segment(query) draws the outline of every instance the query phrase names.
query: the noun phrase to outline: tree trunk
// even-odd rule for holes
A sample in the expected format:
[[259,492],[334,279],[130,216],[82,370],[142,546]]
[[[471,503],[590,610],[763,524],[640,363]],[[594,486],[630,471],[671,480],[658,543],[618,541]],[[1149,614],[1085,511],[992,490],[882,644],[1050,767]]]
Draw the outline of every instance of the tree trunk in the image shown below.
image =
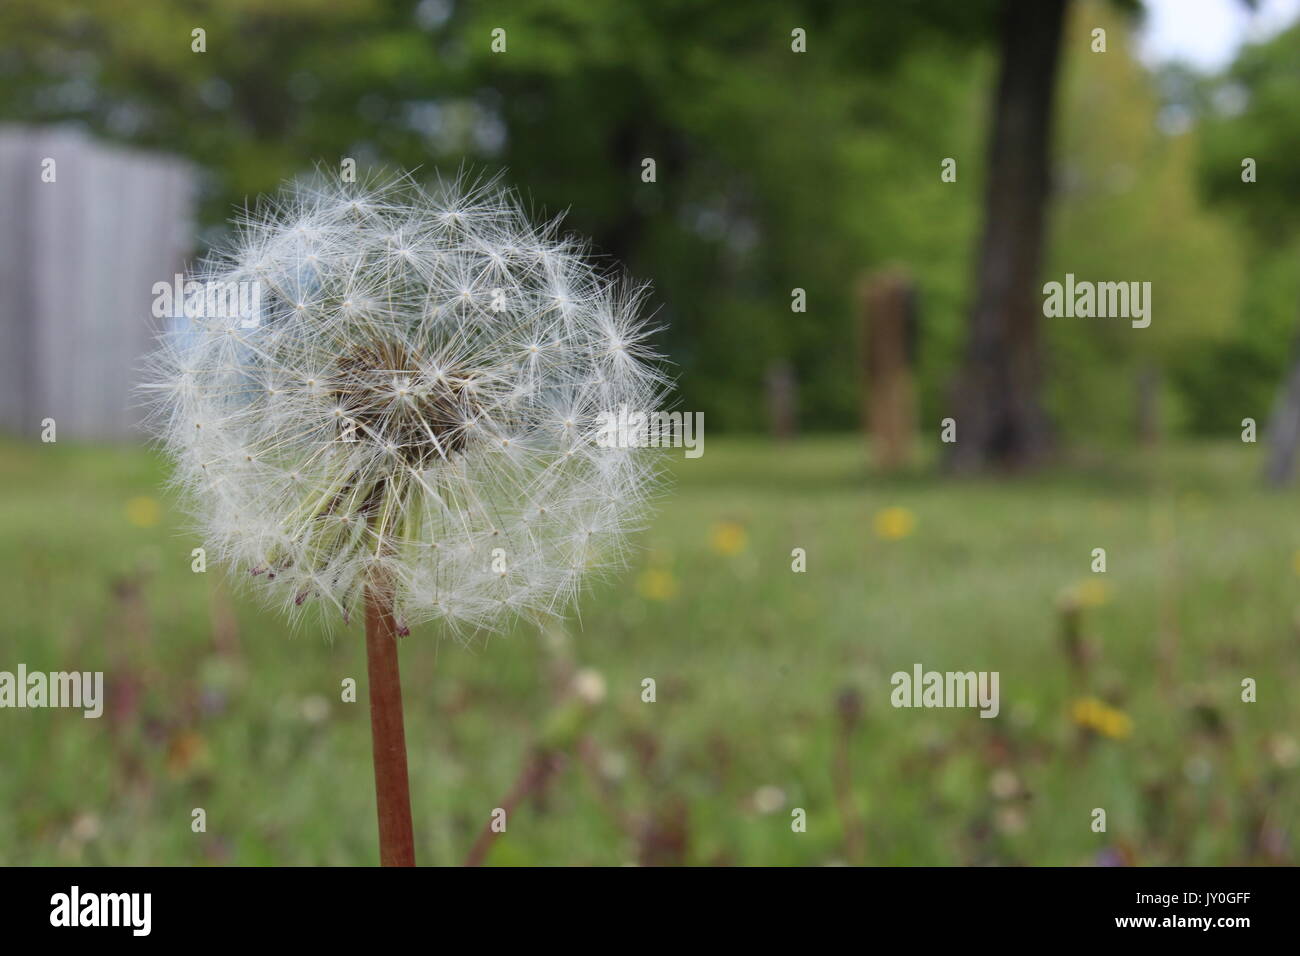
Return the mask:
[[1040,274],[1048,197],[1052,106],[1067,0],[1004,0],[1001,27],[1001,65],[993,111],[985,201],[986,205],[975,304],[971,315],[965,364],[956,388],[957,441],[950,446],[949,466],[955,471],[975,471],[994,465],[1019,469],[1042,460],[1051,449],[1051,428],[1038,398],[1042,375]]
[[1298,335],[1292,351],[1292,362],[1285,379],[1279,389],[1267,430],[1268,455],[1264,473],[1264,481],[1270,486],[1278,488],[1288,485],[1293,477],[1297,447],[1300,443],[1300,335]]
[[1160,394],[1161,376],[1158,368],[1149,362],[1143,364],[1138,371],[1136,383],[1137,398],[1136,405],[1136,422],[1138,439],[1143,446],[1152,447],[1158,444],[1161,434]]
[[764,379],[764,386],[771,434],[779,442],[788,441],[796,437],[798,429],[797,398],[797,381],[793,365],[785,358],[769,363]]

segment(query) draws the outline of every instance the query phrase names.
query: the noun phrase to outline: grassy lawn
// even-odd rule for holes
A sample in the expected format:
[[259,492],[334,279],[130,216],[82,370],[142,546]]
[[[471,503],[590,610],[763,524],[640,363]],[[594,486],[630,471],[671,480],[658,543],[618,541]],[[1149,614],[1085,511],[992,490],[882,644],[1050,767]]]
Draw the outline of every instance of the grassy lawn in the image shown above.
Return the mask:
[[[673,479],[627,573],[596,584],[570,622],[457,642],[421,629],[402,642],[402,663],[418,854],[421,864],[459,864],[550,728],[563,724],[561,761],[547,785],[514,807],[489,863],[897,864],[1296,863],[1300,789],[1300,577],[1300,498],[1263,492],[1255,480],[1260,450],[1238,443],[1183,445],[1088,459],[1034,479],[953,483],[924,472],[886,479],[870,473],[860,443],[847,436],[788,445],[710,438],[703,459],[673,462]],[[65,709],[0,711],[0,864],[370,864],[377,859],[363,652],[359,628],[291,633],[214,566],[192,573],[194,538],[161,486],[165,466],[141,450],[3,443],[0,455],[0,670],[104,670],[110,698],[99,721]],[[936,671],[999,671],[1002,712],[991,721],[968,709],[894,709],[889,675],[918,663]],[[574,701],[575,674],[589,669],[604,679],[604,701],[582,710]],[[1074,607],[1081,641],[1068,644],[1062,607]],[[1090,573],[1093,548],[1106,548],[1107,573]],[[1258,702],[1241,702],[1241,680],[1257,680]],[[1109,719],[1089,730],[1082,698]],[[792,572],[792,548],[806,550],[807,571]],[[1093,808],[1106,809],[1106,833],[1092,832]],[[191,832],[193,809],[206,811],[206,833]],[[341,700],[345,679],[357,680],[357,703]],[[806,832],[792,832],[793,809],[806,811]],[[644,679],[655,680],[656,701],[642,701]]]

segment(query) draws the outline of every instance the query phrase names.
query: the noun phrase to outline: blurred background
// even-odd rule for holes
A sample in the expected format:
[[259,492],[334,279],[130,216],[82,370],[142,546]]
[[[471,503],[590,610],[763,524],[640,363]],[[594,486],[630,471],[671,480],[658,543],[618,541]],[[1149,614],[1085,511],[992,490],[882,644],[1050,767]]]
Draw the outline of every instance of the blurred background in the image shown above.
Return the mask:
[[[540,213],[559,214],[606,259],[651,282],[682,410],[705,413],[704,457],[666,451],[674,477],[626,575],[597,585],[570,622],[454,643],[427,629],[402,644],[418,861],[462,863],[496,807],[510,807],[508,831],[482,850],[493,864],[1294,864],[1300,818],[1300,510],[1291,485],[1300,424],[1300,9],[1297,0],[875,0],[856,4],[421,0],[6,0],[0,12],[0,670],[104,670],[109,697],[100,721],[64,709],[0,713],[0,864],[372,864],[377,856],[361,632],[291,632],[215,567],[191,571],[192,536],[139,429],[130,387],[153,334],[152,290],[225,235],[234,210],[314,167],[501,170]],[[928,669],[1000,671],[1002,714],[891,708],[889,675],[919,662]],[[1042,282],[1151,281],[1153,323],[1042,317]],[[1242,679],[1258,681],[1258,701],[1242,702]],[[345,679],[357,679],[359,704],[341,699]]]

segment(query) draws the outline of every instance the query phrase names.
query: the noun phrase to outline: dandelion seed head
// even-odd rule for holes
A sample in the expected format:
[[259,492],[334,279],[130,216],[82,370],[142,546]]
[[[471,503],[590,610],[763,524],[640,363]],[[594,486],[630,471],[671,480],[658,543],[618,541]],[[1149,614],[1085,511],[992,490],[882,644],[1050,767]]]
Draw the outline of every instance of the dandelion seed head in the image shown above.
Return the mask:
[[454,180],[426,189],[405,176],[356,184],[299,182],[240,219],[233,249],[213,255],[191,278],[211,283],[255,279],[261,289],[256,323],[177,318],[149,364],[153,419],[208,548],[293,619],[314,611],[327,620],[355,617],[367,587],[385,592],[400,628],[438,620],[459,631],[501,627],[510,620],[562,613],[578,594],[578,575],[622,563],[628,534],[639,526],[658,468],[651,450],[601,447],[595,440],[598,417],[618,408],[657,408],[668,385],[642,314],[646,289],[596,272],[578,243],[560,235],[558,222],[531,222],[514,194],[493,181]]

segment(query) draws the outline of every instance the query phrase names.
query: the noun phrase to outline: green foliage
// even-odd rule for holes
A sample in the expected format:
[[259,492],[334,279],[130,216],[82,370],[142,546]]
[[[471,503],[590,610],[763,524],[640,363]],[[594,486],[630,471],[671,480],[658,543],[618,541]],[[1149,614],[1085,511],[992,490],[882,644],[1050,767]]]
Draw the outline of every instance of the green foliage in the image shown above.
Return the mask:
[[[1300,149],[1300,119],[1295,108],[1300,82],[1295,63],[1300,62],[1300,27],[1294,27],[1264,43],[1247,46],[1224,76],[1205,82],[1197,102],[1203,114],[1204,146],[1200,171],[1207,194],[1226,205],[1239,210],[1263,240],[1275,242],[1289,238],[1300,229],[1300,167],[1294,160]],[[1242,181],[1242,160],[1247,157],[1257,160],[1257,182],[1247,184]]]
[[[1134,60],[1122,22],[1099,3],[1078,6],[1067,39],[1068,61],[1060,108],[1058,187],[1049,278],[1062,282],[1066,272],[1089,281],[1150,281],[1152,293],[1152,324],[1140,330],[1121,319],[1047,319],[1051,360],[1050,388],[1057,419],[1075,436],[1132,434],[1137,377],[1144,368],[1165,369],[1175,387],[1190,381],[1187,369],[1218,349],[1240,324],[1243,284],[1242,233],[1230,220],[1206,208],[1196,192],[1197,131],[1171,135],[1160,131],[1160,104],[1152,77]],[[1089,31],[1096,26],[1106,27],[1110,40],[1105,54],[1088,53]],[[1193,420],[1204,427],[1205,411],[1197,396],[1177,390],[1176,401],[1190,401]]]
[[[804,419],[823,428],[856,423],[855,286],[867,269],[901,258],[914,265],[933,318],[925,340],[929,367],[948,363],[957,329],[974,190],[976,97],[969,87],[970,49],[990,29],[991,0],[954,7],[937,1],[842,8],[813,3],[800,12],[774,2],[702,8],[694,2],[593,4],[580,0],[432,5],[403,0],[132,4],[130,17],[115,3],[88,9],[18,0],[0,12],[0,23],[25,41],[0,66],[0,101],[19,119],[82,122],[102,135],[191,156],[205,172],[204,221],[216,228],[232,208],[320,161],[331,169],[343,155],[368,163],[453,170],[463,162],[501,168],[546,212],[568,211],[568,225],[637,275],[654,280],[668,330],[665,347],[681,369],[682,403],[708,414],[711,427],[762,428],[761,382],[770,361],[791,357],[800,374]],[[962,189],[940,189],[937,162],[949,154],[963,162]],[[810,54],[791,52],[791,30],[806,29]],[[658,163],[657,183],[641,183],[641,161],[649,156]],[[808,312],[790,312],[791,289],[807,290]],[[191,53],[190,30],[205,28],[207,53]],[[507,53],[492,52],[492,30],[506,30]],[[927,379],[927,404],[938,408],[940,390]]]
[[[799,378],[801,419],[810,430],[854,427],[860,405],[858,286],[874,270],[899,265],[916,277],[921,303],[919,390],[925,423],[951,412],[948,390],[962,354],[982,211],[986,125],[994,71],[997,0],[787,4],[769,0],[723,5],[545,0],[425,3],[414,0],[99,0],[9,0],[0,9],[0,106],[9,120],[81,123],[100,136],[190,156],[202,169],[204,238],[217,239],[231,210],[318,163],[333,170],[344,155],[371,164],[452,172],[463,164],[506,172],[543,212],[560,213],[602,253],[655,284],[666,351],[679,368],[681,405],[706,412],[711,429],[759,429],[766,425],[762,383],[771,362],[789,359]],[[1046,276],[1152,281],[1156,319],[1145,331],[1090,320],[1049,322],[1049,399],[1058,424],[1077,436],[1130,433],[1136,370],[1163,368],[1169,397],[1193,429],[1216,430],[1263,409],[1288,353],[1295,310],[1284,263],[1300,220],[1295,63],[1300,29],[1245,51],[1226,77],[1213,81],[1171,68],[1154,77],[1133,60],[1127,36],[1136,3],[1078,2],[1066,37],[1057,122],[1057,184]],[[1243,154],[1259,160],[1259,183],[1239,182]],[[1090,29],[1108,28],[1108,53],[1089,51]],[[951,156],[958,164],[957,183],[940,182],[940,162]],[[790,312],[794,288],[807,291],[808,312]],[[191,52],[191,30],[206,29],[206,53]],[[806,30],[808,53],[791,52],[794,28]],[[656,159],[657,182],[640,181],[644,158]],[[507,52],[492,52],[494,29],[506,30]],[[1189,129],[1171,133],[1170,117],[1192,121]]]
[[[1200,183],[1219,208],[1242,224],[1243,252],[1248,271],[1245,295],[1234,335],[1214,354],[1197,355],[1183,369],[1189,398],[1198,408],[1193,421],[1204,428],[1236,429],[1243,415],[1264,420],[1280,381],[1295,356],[1294,346],[1300,321],[1300,169],[1295,160],[1300,153],[1300,117],[1294,107],[1300,95],[1300,76],[1295,67],[1300,51],[1300,27],[1294,27],[1266,43],[1246,47],[1224,77],[1183,84],[1184,98],[1201,121]],[[1243,161],[1249,157],[1256,162],[1256,182],[1243,182]]]

